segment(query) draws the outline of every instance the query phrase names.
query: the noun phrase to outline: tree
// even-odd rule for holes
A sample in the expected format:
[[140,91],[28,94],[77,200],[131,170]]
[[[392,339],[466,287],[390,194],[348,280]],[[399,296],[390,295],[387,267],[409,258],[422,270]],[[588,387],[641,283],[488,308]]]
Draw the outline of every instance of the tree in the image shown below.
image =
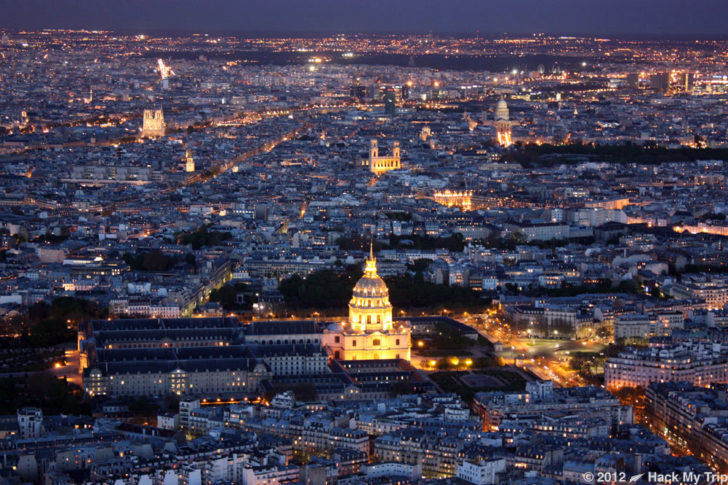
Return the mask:
[[[214,246],[232,238],[232,234],[229,232],[215,231],[209,231],[209,225],[204,225],[199,227],[195,231],[189,232],[184,232],[177,235],[177,243],[184,245],[190,244],[193,250],[197,250],[205,246]],[[211,171],[210,176],[215,175]]]
[[30,334],[30,340],[32,345],[42,347],[50,346],[73,341],[75,333],[68,328],[66,321],[60,318],[48,318],[42,320],[31,327]]
[[151,251],[133,254],[129,253],[124,254],[123,259],[129,265],[132,270],[139,271],[167,271],[176,265],[178,261],[175,257],[165,255],[165,254],[158,250]]
[[156,250],[150,252],[144,253],[142,259],[142,267],[150,271],[162,271],[167,270],[174,266],[175,262],[174,258],[171,258],[163,254],[161,251]]
[[187,253],[185,256],[185,261],[186,263],[196,267],[196,258],[194,254],[192,253]]
[[210,301],[217,302],[221,304],[225,310],[238,309],[247,309],[252,308],[252,300],[248,297],[251,295],[245,295],[245,301],[242,305],[238,303],[237,294],[249,292],[249,289],[247,285],[243,283],[238,283],[234,285],[228,284],[218,289],[213,290],[210,295]]
[[618,292],[629,293],[634,293],[632,294],[640,293],[639,286],[633,279],[622,280],[617,286],[616,289]]
[[129,408],[130,412],[136,416],[151,416],[157,412],[158,408],[155,404],[151,403],[145,396],[141,396],[129,404]]
[[29,338],[29,344],[36,346],[50,346],[73,341],[75,337],[74,327],[80,322],[89,318],[96,318],[104,316],[105,312],[93,301],[68,297],[60,297],[54,299],[51,303],[39,302],[28,308],[27,319],[30,327]]
[[280,282],[279,290],[283,294],[287,307],[293,309],[318,309],[344,311],[351,296],[354,285],[362,275],[361,268],[355,267],[342,272],[327,269],[315,272],[305,277],[294,275]]
[[440,310],[444,308],[469,311],[482,309],[484,302],[477,293],[469,288],[454,286],[440,285],[425,281],[421,274],[413,276],[407,274],[402,276],[390,277],[385,278],[390,294],[390,301],[396,308],[426,308],[432,310]]
[[421,259],[417,259],[412,263],[408,263],[407,266],[410,270],[415,272],[420,273],[427,269],[433,261],[431,259],[423,258]]

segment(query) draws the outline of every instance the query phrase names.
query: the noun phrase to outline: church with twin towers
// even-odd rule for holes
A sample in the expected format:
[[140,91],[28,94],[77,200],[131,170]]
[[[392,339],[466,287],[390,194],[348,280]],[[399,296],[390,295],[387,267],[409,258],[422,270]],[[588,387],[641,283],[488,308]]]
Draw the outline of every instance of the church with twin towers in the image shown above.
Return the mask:
[[372,173],[378,176],[388,171],[401,169],[401,164],[400,145],[399,141],[393,141],[392,144],[391,153],[387,156],[380,155],[379,147],[377,139],[370,139],[369,158],[369,168]]

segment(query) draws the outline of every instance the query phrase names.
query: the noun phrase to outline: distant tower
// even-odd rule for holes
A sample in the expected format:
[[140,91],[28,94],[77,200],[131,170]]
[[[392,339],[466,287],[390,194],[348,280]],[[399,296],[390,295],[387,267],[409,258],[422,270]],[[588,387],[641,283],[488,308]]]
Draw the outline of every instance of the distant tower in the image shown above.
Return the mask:
[[511,123],[509,119],[509,110],[506,102],[504,99],[500,99],[497,104],[495,114],[495,124],[498,144],[502,146],[510,146],[512,143],[512,134]]
[[10,39],[7,33],[3,33],[0,42],[1,45],[6,46],[10,45],[11,43]]
[[378,152],[378,143],[377,139],[371,139],[370,142],[370,146],[369,153],[370,165],[372,160],[376,159],[379,157]]
[[670,79],[669,73],[663,72],[650,75],[650,88],[654,90],[658,93],[664,94],[668,92]]
[[356,77],[353,83],[350,87],[350,97],[355,98],[359,101],[363,101],[366,97],[367,91],[365,86],[362,86],[360,78]]
[[399,141],[394,141],[392,147],[392,152],[390,156],[380,156],[378,146],[378,142],[375,138],[370,141],[369,158],[369,167],[371,172],[378,176],[390,170],[396,170],[401,168],[401,160],[400,145]]
[[626,84],[627,88],[635,90],[637,90],[639,87],[640,76],[639,73],[629,73],[626,77]]
[[185,167],[185,171],[188,172],[194,172],[195,170],[195,164],[194,159],[189,149],[187,149],[185,155],[185,160],[186,162]]
[[165,135],[166,123],[165,125],[163,110],[159,109],[160,110],[144,110],[143,119],[142,136],[146,138],[151,138],[160,137]]
[[385,114],[392,116],[396,114],[396,93],[392,87],[388,87],[385,91],[384,96]]

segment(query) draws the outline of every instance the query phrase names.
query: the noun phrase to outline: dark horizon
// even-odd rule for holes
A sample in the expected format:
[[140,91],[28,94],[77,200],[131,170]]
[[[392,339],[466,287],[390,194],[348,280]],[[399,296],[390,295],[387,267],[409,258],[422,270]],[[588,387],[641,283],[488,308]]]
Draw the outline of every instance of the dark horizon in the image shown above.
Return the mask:
[[728,36],[728,2],[722,0],[516,0],[495,2],[490,0],[368,0],[270,0],[264,3],[235,0],[127,0],[122,2],[90,0],[0,0],[4,23],[0,27],[14,30],[69,29],[110,30],[133,33],[166,32],[191,33],[224,33],[240,35],[296,35],[432,33],[443,35],[473,35],[550,33],[559,35],[658,36],[676,36],[682,38],[711,38]]
[[541,31],[537,32],[519,32],[515,31],[487,32],[466,31],[458,32],[434,31],[352,31],[348,32],[338,31],[282,31],[214,29],[201,30],[189,29],[138,29],[116,28],[68,27],[10,28],[0,26],[0,32],[6,32],[11,34],[25,32],[31,33],[45,31],[90,32],[94,31],[112,33],[122,35],[143,35],[153,37],[180,37],[196,35],[216,35],[226,37],[255,38],[285,38],[289,37],[312,38],[329,37],[339,35],[350,37],[364,36],[379,37],[396,37],[430,35],[440,38],[470,38],[481,37],[485,39],[497,39],[503,37],[520,37],[542,35],[547,37],[602,38],[613,40],[659,41],[728,40],[728,33],[723,34],[685,33],[678,34],[664,33],[605,33]]

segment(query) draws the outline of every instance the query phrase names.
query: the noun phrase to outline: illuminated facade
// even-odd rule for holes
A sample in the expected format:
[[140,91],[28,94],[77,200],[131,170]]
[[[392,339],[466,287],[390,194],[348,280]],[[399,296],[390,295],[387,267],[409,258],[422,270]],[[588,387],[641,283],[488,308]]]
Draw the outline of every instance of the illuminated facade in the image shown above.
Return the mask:
[[401,168],[400,149],[399,141],[394,141],[393,144],[391,156],[380,156],[379,151],[378,142],[375,138],[370,141],[369,160],[369,167],[371,172],[378,176],[390,170],[396,170]]
[[678,382],[690,383],[696,386],[704,387],[710,384],[728,384],[728,353],[721,344],[685,343],[669,347],[655,348],[657,347],[639,348],[630,347],[616,356],[608,359],[604,367],[604,380],[606,389],[619,389],[623,387],[640,387],[647,388],[651,383]]
[[186,149],[185,160],[185,171],[188,172],[194,172],[195,170],[195,164],[194,159],[190,151]]
[[428,141],[428,139],[433,135],[429,126],[424,126],[421,130],[419,136],[420,140],[424,142]]
[[142,135],[143,137],[148,138],[160,137],[165,135],[166,125],[164,119],[164,114],[162,109],[157,110],[144,110],[143,116]]
[[449,207],[459,207],[464,211],[468,211],[472,210],[472,191],[458,191],[454,192],[449,190],[434,193],[434,200],[439,204]]
[[376,260],[370,250],[370,257],[366,262],[365,273],[353,289],[353,295],[349,305],[349,318],[347,323],[333,324],[324,331],[324,344],[332,357],[338,360],[358,360],[403,359],[410,360],[411,330],[410,324],[406,322],[392,322],[392,309],[386,284],[377,273]]
[[509,110],[505,100],[503,99],[498,101],[495,114],[495,125],[498,144],[502,146],[510,146],[512,143],[512,133],[511,122],[509,119]]

